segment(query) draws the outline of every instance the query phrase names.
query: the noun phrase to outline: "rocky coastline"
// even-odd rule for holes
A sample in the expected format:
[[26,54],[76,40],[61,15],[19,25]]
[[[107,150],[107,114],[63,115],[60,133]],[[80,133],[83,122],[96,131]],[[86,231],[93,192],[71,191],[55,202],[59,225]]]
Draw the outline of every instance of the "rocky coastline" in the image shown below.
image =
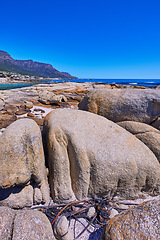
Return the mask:
[[[0,217],[0,239],[61,239],[67,240],[78,239],[132,239],[160,239],[159,223],[160,203],[160,89],[148,89],[142,86],[135,86],[111,84],[85,83],[78,83],[64,82],[62,83],[46,83],[18,89],[0,90]],[[76,228],[76,237],[74,232],[76,217],[70,218],[75,215],[81,222]],[[56,215],[51,214],[51,209],[55,209]],[[86,227],[87,231],[83,231]]]

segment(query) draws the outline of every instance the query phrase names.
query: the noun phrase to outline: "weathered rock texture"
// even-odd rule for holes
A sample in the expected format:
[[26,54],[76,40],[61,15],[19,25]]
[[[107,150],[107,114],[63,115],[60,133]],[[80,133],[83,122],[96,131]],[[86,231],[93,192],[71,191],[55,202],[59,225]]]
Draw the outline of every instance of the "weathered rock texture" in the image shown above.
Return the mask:
[[157,119],[160,114],[160,90],[152,89],[106,89],[102,90],[90,90],[79,104],[79,109],[84,110],[98,114],[103,116],[115,122],[126,121],[134,121],[147,123],[149,124]]
[[39,94],[39,101],[45,104],[58,104],[63,102],[67,102],[67,98],[63,95],[61,94],[57,95],[50,91],[49,91],[43,90],[45,91],[41,91]]
[[143,239],[144,240],[155,240],[160,239],[160,227],[159,229],[160,223],[160,201],[149,201],[151,202],[144,203],[136,207],[123,212],[109,221],[107,224],[105,234],[105,239],[108,240],[139,240]]
[[20,240],[25,239],[25,240],[29,239],[46,240],[55,240],[55,239],[51,225],[47,217],[41,212],[33,210],[24,210],[20,211],[16,211],[16,215],[14,221],[13,238],[11,239],[16,240]]
[[18,119],[17,118],[15,115],[4,114],[0,114],[0,129],[3,128],[5,128]]
[[137,138],[141,140],[144,144],[148,146],[153,153],[154,153],[160,163],[160,131],[151,126],[147,125],[147,124],[130,121],[122,121],[124,122],[119,122],[118,125],[124,128],[128,131],[135,135]]
[[50,183],[53,197],[56,202],[70,201],[76,198],[79,199],[83,199],[87,197],[107,196],[110,197],[117,195],[131,197],[141,196],[141,192],[153,192],[157,189],[158,192],[160,169],[160,165],[154,154],[152,153],[148,147],[131,134],[116,124],[103,117],[87,112],[76,110],[60,109],[51,112],[45,117],[44,132],[44,137],[46,153],[46,158],[48,161],[50,172]]
[[16,240],[35,240],[33,239],[42,240],[55,240],[50,222],[49,221],[45,215],[41,212],[33,210],[13,210],[7,207],[0,207],[0,239],[3,240],[7,240],[11,239]]
[[0,94],[0,110],[2,110],[4,108],[5,104],[4,99],[2,94]]
[[0,207],[0,239],[3,240],[7,240],[11,239],[12,233],[13,222],[15,217],[15,211],[7,207]]
[[31,109],[33,107],[33,103],[29,101],[24,101],[24,104],[23,105],[25,109]]
[[0,205],[6,205],[10,207],[17,208],[22,208],[26,206],[32,206],[35,202],[35,204],[49,202],[49,189],[47,179],[47,170],[45,166],[44,154],[43,149],[40,129],[36,123],[32,120],[28,119],[21,119],[23,120],[18,120],[10,125],[3,133],[0,137]]

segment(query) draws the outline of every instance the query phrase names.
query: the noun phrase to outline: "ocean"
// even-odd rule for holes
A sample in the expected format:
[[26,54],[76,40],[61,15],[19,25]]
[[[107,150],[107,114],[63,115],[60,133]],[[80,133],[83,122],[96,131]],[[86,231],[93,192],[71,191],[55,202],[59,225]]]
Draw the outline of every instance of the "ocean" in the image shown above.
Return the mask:
[[[156,86],[160,85],[160,79],[75,79],[69,80],[71,79],[59,80],[51,80],[45,79],[47,80],[41,80],[38,82],[42,84],[46,82],[54,83],[67,81],[74,82],[78,82],[82,83],[86,82],[90,82],[110,84],[130,85],[135,85],[144,86],[152,88],[158,87]],[[5,90],[9,89],[20,88],[34,85],[38,84],[37,82],[35,83],[23,83],[5,84],[0,84],[0,90]]]
[[[72,82],[81,82],[79,83],[87,82],[104,83],[112,84],[129,85],[137,85],[149,87],[154,88],[158,86],[159,84],[160,86],[160,79],[73,79],[71,80],[67,79],[65,80],[50,80],[52,83],[55,82],[69,81]],[[47,80],[42,80],[45,81],[49,81]]]
[[26,87],[31,86],[36,84],[38,83],[11,83],[9,84],[0,84],[0,90],[4,90],[18,88]]

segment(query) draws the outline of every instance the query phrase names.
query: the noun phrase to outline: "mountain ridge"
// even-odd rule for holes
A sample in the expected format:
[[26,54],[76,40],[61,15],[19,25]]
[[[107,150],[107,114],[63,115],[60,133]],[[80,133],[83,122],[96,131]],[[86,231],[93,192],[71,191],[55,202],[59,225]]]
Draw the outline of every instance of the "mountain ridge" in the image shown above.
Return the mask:
[[5,51],[1,50],[0,51],[0,70],[3,71],[8,71],[26,75],[29,75],[38,77],[55,78],[68,79],[78,78],[70,75],[70,74],[63,72],[61,72],[56,69],[50,64],[34,61],[30,59],[31,60],[17,60],[13,59],[9,53]]

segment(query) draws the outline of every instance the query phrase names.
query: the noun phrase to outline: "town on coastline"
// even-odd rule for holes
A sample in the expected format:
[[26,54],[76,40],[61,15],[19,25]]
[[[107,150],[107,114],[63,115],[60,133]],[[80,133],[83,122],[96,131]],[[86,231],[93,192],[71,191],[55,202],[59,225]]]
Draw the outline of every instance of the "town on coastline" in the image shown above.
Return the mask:
[[[0,84],[5,83],[14,83],[27,82],[40,81],[47,80],[47,78],[45,77],[32,76],[19,74],[12,72],[0,71]],[[49,81],[50,80],[58,80],[61,78],[48,78]]]

